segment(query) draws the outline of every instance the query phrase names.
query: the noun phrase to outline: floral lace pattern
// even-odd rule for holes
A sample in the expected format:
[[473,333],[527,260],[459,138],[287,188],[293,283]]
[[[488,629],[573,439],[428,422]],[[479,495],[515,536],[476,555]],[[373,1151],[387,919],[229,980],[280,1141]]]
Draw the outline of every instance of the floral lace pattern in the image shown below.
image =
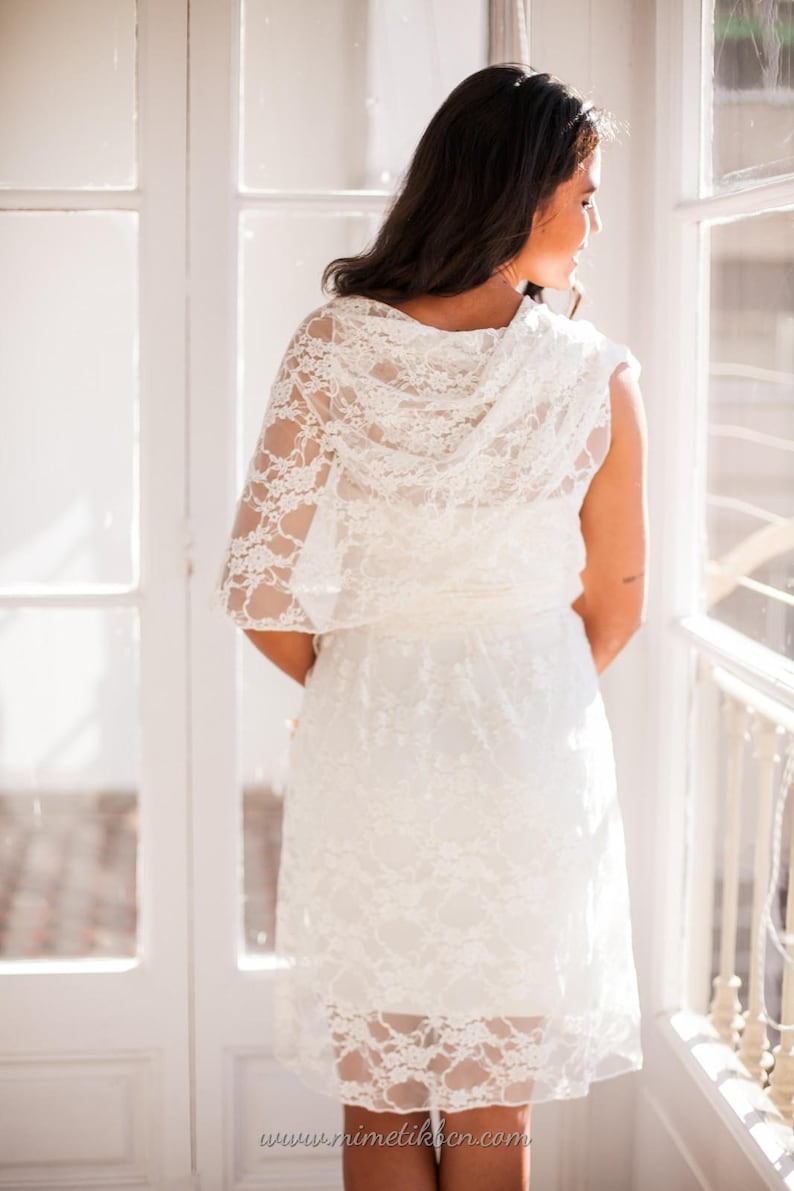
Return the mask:
[[609,376],[622,359],[640,369],[629,349],[526,298],[509,326],[498,331],[440,332],[378,302],[337,297],[303,321],[286,352],[254,451],[213,601],[243,628],[295,628],[314,634],[317,657],[307,679],[297,731],[290,742],[277,907],[275,994],[276,1057],[314,1089],[376,1111],[446,1110],[582,1096],[593,1081],[641,1068],[640,1019],[623,836],[610,731],[583,622],[569,606],[579,593],[586,556],[578,516],[586,489],[609,449]]
[[436,619],[407,618],[323,636],[291,748],[277,908],[276,950],[290,965],[275,974],[276,1056],[317,1090],[376,1110],[461,1109],[480,1105],[522,1103],[584,1095],[591,1081],[641,1067],[640,1018],[632,946],[622,821],[616,795],[611,737],[582,620],[569,608],[527,616],[514,595],[470,601],[465,613],[440,603]]
[[[640,366],[627,347],[611,342],[586,320],[571,320],[526,297],[508,327],[495,331],[440,332],[378,301],[337,297],[302,321],[289,345],[273,387],[249,468],[213,601],[242,627],[296,629],[316,633],[370,623],[442,591],[534,585],[547,570],[532,536],[518,532],[514,518],[544,519],[543,507],[554,498],[565,498],[578,511],[590,480],[608,451],[610,430],[609,376],[620,361]],[[569,587],[577,584],[581,546],[561,554]],[[575,516],[565,531],[570,544],[577,532]]]

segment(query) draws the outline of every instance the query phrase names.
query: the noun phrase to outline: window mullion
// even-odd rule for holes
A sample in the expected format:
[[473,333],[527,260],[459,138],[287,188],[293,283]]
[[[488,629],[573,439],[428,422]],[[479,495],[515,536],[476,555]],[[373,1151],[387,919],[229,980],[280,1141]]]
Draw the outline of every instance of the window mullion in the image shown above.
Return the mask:
[[728,192],[680,201],[673,206],[672,213],[676,219],[691,222],[755,215],[794,207],[794,176],[759,183]]

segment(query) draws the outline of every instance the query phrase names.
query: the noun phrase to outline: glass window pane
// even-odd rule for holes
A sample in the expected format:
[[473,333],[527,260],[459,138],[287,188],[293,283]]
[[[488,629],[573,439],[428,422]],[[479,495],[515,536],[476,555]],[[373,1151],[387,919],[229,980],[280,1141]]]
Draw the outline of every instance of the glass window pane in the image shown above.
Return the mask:
[[0,187],[20,189],[29,188],[132,188],[137,185],[135,137],[136,133],[135,61],[136,49],[136,0],[0,0],[0,175]]
[[289,752],[291,721],[299,716],[302,697],[302,687],[270,663],[240,634],[238,659],[241,676],[239,739],[240,767],[242,782],[244,849],[243,866],[244,950],[247,955],[264,955],[273,951],[275,931],[276,887],[280,853],[283,800]]
[[[755,874],[760,773],[759,740],[760,721],[749,716],[741,723],[744,737],[735,778],[732,771],[736,751],[728,717],[732,708],[739,709],[731,698],[722,694],[708,682],[697,683],[693,692],[696,710],[704,709],[707,699],[716,705],[718,718],[712,711],[707,720],[699,722],[693,740],[697,754],[692,774],[712,773],[714,780],[715,812],[714,826],[715,854],[712,909],[712,946],[710,978],[702,989],[702,1004],[709,1005],[714,995],[716,978],[720,975],[723,943],[732,944],[736,952],[732,971],[741,979],[737,991],[742,1010],[747,1008],[753,966],[757,958],[752,948],[753,904],[756,891]],[[735,930],[732,939],[725,938],[723,902],[726,867],[732,867],[728,855],[734,841],[729,838],[732,825],[728,813],[728,792],[735,779],[738,806],[737,875],[738,881]],[[769,944],[764,953],[764,998],[770,1017],[781,1022],[783,972],[786,965],[775,947]],[[773,925],[778,932],[784,931],[789,875],[784,858],[769,908]],[[781,838],[786,848],[791,836],[792,805],[790,799],[784,808],[781,823]],[[708,800],[710,792],[696,784],[691,791],[692,800],[701,805]],[[779,1030],[766,1022],[771,1047],[779,1043]],[[703,864],[703,857],[692,855],[691,865]]]
[[307,0],[242,0],[239,188],[246,190],[394,189],[423,129],[438,104],[463,77],[486,63],[486,5],[480,0],[462,0],[454,5],[438,0]]
[[785,1],[760,5],[754,0],[714,0],[713,127],[711,131],[713,177],[717,187],[730,185],[748,176],[763,177],[794,172],[794,4]]
[[108,609],[17,609],[0,613],[0,876],[5,913],[0,919],[0,960],[135,956],[137,945],[137,900],[136,875],[139,766],[137,645],[138,635],[137,613],[130,608]]
[[708,430],[706,607],[713,616],[785,656],[794,656],[794,211],[748,218],[711,228],[711,326]]
[[96,583],[130,584],[137,576],[134,505],[137,458],[137,214],[133,212],[7,212],[0,215],[0,390],[4,394],[6,433],[0,437],[0,505],[15,512],[0,519],[0,585],[11,589],[40,584],[59,591]]

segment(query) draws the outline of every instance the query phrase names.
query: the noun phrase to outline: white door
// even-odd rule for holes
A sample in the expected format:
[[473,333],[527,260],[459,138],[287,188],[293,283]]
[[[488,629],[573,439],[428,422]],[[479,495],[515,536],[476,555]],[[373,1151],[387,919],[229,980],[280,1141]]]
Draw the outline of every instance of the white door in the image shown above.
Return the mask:
[[190,175],[191,211],[191,508],[196,537],[191,616],[195,660],[193,682],[196,971],[196,1103],[199,1170],[203,1186],[340,1187],[340,1149],[329,1145],[260,1145],[262,1134],[333,1134],[341,1129],[342,1111],[334,1100],[314,1095],[283,1073],[272,1058],[271,990],[275,885],[282,788],[289,737],[287,720],[299,714],[302,689],[263,658],[230,620],[207,608],[248,461],[265,409],[269,388],[289,336],[303,316],[322,301],[319,276],[331,258],[359,251],[371,237],[422,129],[437,105],[463,76],[486,64],[487,5],[479,0],[392,0],[387,5],[370,0],[246,0],[240,7],[196,0],[191,4]]
[[209,602],[246,465],[286,339],[303,314],[320,301],[319,274],[332,257],[358,251],[375,231],[424,124],[454,83],[487,62],[486,0],[192,0],[0,0],[0,101],[7,114],[0,135],[0,382],[12,433],[0,440],[3,508],[14,513],[0,519],[0,804],[4,861],[0,926],[0,1187],[199,1189],[251,1186],[339,1187],[340,1147],[261,1145],[262,1135],[336,1133],[342,1114],[335,1101],[313,1096],[273,1064],[270,1006],[278,838],[290,719],[299,713],[301,688],[275,670]]
[[0,378],[4,428],[0,474],[0,779],[3,914],[0,925],[0,1187],[184,1189],[191,1185],[187,638],[184,524],[185,454],[185,238],[186,0],[5,0],[0,6]]

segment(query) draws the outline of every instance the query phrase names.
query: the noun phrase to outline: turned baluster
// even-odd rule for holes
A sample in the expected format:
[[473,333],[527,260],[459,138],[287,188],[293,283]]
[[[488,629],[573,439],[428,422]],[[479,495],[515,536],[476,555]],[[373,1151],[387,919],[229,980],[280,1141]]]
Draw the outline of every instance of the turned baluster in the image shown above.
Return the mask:
[[768,1073],[774,1062],[769,1043],[761,1001],[762,991],[761,981],[763,977],[756,959],[762,929],[762,918],[769,878],[771,842],[771,826],[774,768],[777,744],[777,725],[756,716],[756,749],[754,754],[759,761],[751,942],[751,957],[748,1006],[744,1013],[744,1024],[739,1045],[738,1056],[751,1075],[764,1087],[768,1081]]
[[[768,1092],[773,1103],[790,1124],[794,1122],[794,970],[794,882],[791,878],[794,873],[794,832],[790,821],[789,830],[787,896],[785,915],[785,929],[781,940],[786,954],[783,970],[780,1024],[780,1043],[773,1049],[774,1067],[770,1077]],[[792,771],[792,756],[790,752],[783,778],[784,786],[790,782]],[[776,838],[772,843],[776,849],[780,847],[781,841]],[[781,786],[781,795],[786,792]]]
[[738,990],[742,981],[736,973],[736,944],[739,886],[739,854],[742,764],[748,711],[730,695],[724,695],[722,707],[727,743],[727,762],[723,870],[721,934],[720,945],[720,971],[713,981],[714,992],[710,1007],[709,1020],[723,1038],[732,1048],[736,1047],[744,1022]]

